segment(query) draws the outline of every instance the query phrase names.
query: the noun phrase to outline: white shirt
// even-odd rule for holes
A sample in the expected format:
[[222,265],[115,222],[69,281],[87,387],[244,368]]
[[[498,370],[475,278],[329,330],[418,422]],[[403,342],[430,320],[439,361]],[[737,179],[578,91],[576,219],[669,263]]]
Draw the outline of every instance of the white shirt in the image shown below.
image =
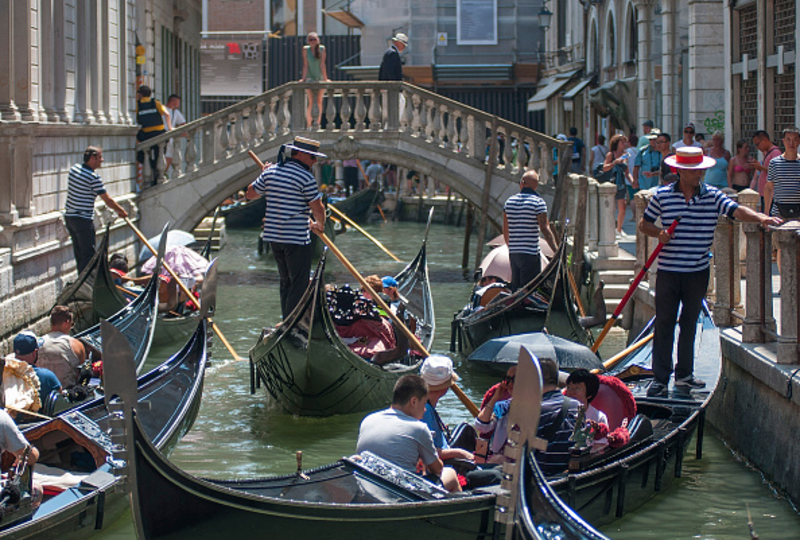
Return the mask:
[[176,108],[172,109],[165,107],[169,112],[172,128],[174,129],[182,125],[187,123],[186,119],[180,111]]

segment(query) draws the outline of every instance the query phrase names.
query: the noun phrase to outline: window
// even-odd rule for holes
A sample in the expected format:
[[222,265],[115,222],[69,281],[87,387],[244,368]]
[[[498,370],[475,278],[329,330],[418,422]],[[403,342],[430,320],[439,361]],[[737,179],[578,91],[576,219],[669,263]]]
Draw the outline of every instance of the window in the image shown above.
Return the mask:
[[616,45],[615,24],[613,14],[609,11],[608,18],[606,40],[606,58],[605,67],[611,67],[615,66],[617,62]]

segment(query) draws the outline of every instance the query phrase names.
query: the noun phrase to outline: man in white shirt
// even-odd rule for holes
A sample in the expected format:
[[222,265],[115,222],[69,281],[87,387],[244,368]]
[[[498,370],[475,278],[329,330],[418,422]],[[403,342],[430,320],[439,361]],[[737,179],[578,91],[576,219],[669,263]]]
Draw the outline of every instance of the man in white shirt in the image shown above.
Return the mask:
[[672,146],[674,150],[685,147],[695,147],[702,148],[702,143],[695,140],[695,136],[696,132],[695,126],[691,121],[685,124],[683,131],[683,139],[675,142]]
[[602,165],[608,152],[608,148],[605,144],[606,139],[604,135],[598,135],[597,140],[598,144],[591,148],[591,173],[594,174],[594,171],[597,169],[598,165]]
[[[186,123],[186,119],[179,109],[181,102],[180,96],[176,94],[171,94],[168,99],[166,106],[171,121],[172,129],[176,129],[180,126]],[[169,170],[172,161],[174,141],[170,140],[166,148],[166,154],[167,170]]]

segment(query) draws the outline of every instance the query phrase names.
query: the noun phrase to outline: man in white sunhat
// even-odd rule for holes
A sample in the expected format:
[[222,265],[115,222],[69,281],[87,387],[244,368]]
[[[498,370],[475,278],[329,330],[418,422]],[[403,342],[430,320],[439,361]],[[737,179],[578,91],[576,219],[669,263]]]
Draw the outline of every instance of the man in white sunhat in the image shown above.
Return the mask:
[[326,158],[325,154],[319,152],[320,142],[297,136],[293,142],[282,146],[278,155],[278,163],[266,165],[259,177],[247,188],[246,199],[254,199],[262,195],[266,200],[266,209],[261,238],[269,243],[278,267],[280,278],[280,292],[282,315],[285,320],[300,301],[309,282],[312,254],[310,230],[320,234],[324,231],[325,211],[315,178],[311,171],[318,158]]
[[[648,396],[668,397],[668,382],[673,369],[672,354],[679,304],[683,305],[680,316],[680,333],[678,343],[678,359],[675,368],[675,387],[686,391],[704,387],[705,383],[693,375],[694,340],[697,320],[708,284],[710,268],[709,253],[718,219],[722,215],[748,222],[755,222],[764,225],[780,225],[782,219],[758,213],[733,201],[716,188],[702,183],[703,171],[713,166],[716,160],[703,155],[702,149],[694,147],[677,148],[676,154],[665,158],[666,165],[680,170],[679,181],[656,190],[638,226],[640,231],[665,245],[659,254],[655,296],[656,312],[653,358],[654,381],[648,389]],[[668,234],[667,230],[676,219],[680,220],[673,234]],[[661,217],[661,228],[654,223]]]
[[400,55],[409,44],[409,39],[406,34],[398,33],[392,38],[390,47],[385,52],[379,70],[378,81],[403,81],[402,64]]
[[458,375],[454,372],[452,360],[448,356],[435,354],[428,357],[423,363],[420,369],[420,375],[425,381],[428,387],[428,397],[422,421],[426,423],[432,434],[434,445],[441,460],[456,459],[474,460],[472,453],[460,448],[451,448],[449,444],[449,431],[436,410],[437,403],[449,390],[451,386],[459,380]]

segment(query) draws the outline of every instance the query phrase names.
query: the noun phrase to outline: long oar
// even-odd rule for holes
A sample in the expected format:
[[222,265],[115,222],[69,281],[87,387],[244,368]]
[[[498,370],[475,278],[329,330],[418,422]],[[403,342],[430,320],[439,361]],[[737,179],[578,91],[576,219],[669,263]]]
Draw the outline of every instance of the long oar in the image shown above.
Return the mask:
[[52,417],[40,414],[35,412],[6,405],[5,408],[10,411],[17,413],[21,413],[36,418],[43,420],[52,420]]
[[[347,259],[329,238],[323,233],[316,233],[340,261],[360,284],[363,290],[367,291],[381,308],[390,318],[396,327],[406,335],[413,347],[426,357],[431,355],[418,339],[414,333],[409,330],[403,322],[391,309],[379,295],[372,288],[358,271]],[[473,416],[477,416],[479,409],[454,382],[450,387],[459,399],[467,408]]]
[[[362,174],[368,187],[369,187],[369,179],[363,168],[360,161],[356,159],[358,167]],[[381,204],[376,204],[376,206],[380,213],[385,224],[387,220],[385,216],[380,205]]]
[[[604,328],[591,348],[592,352],[597,352],[601,344],[610,330],[617,320],[623,309],[648,270],[655,260],[665,244],[659,243],[647,260],[645,264],[631,284],[625,295],[615,310],[612,316],[607,322]],[[667,230],[667,234],[671,236],[674,232],[681,219],[681,215],[675,219]]]
[[343,220],[353,227],[371,241],[383,251],[395,260],[399,262],[403,262],[399,258],[390,251],[380,242],[366,231],[340,210],[331,204],[330,209],[335,213]]
[[[331,204],[329,208],[343,220],[354,228],[366,237],[382,250],[396,261],[399,262],[403,262],[399,258],[390,251],[380,242],[362,228],[340,210]],[[248,151],[248,154],[259,167],[263,169],[264,165],[255,153]]]
[[614,367],[631,353],[637,350],[652,340],[655,333],[651,333],[638,341],[635,342],[609,359],[603,362],[603,369],[596,369],[592,370],[592,373],[600,373],[604,371],[608,371]]
[[[200,302],[188,288],[170,266],[166,262],[162,262],[163,266],[176,282],[184,293],[199,311],[200,307]],[[218,327],[209,316],[207,320],[211,327],[231,354],[235,360],[239,361],[243,360],[235,351]],[[157,253],[146,238],[136,226],[135,226],[127,216],[124,220],[129,226],[144,245],[153,253]]]

